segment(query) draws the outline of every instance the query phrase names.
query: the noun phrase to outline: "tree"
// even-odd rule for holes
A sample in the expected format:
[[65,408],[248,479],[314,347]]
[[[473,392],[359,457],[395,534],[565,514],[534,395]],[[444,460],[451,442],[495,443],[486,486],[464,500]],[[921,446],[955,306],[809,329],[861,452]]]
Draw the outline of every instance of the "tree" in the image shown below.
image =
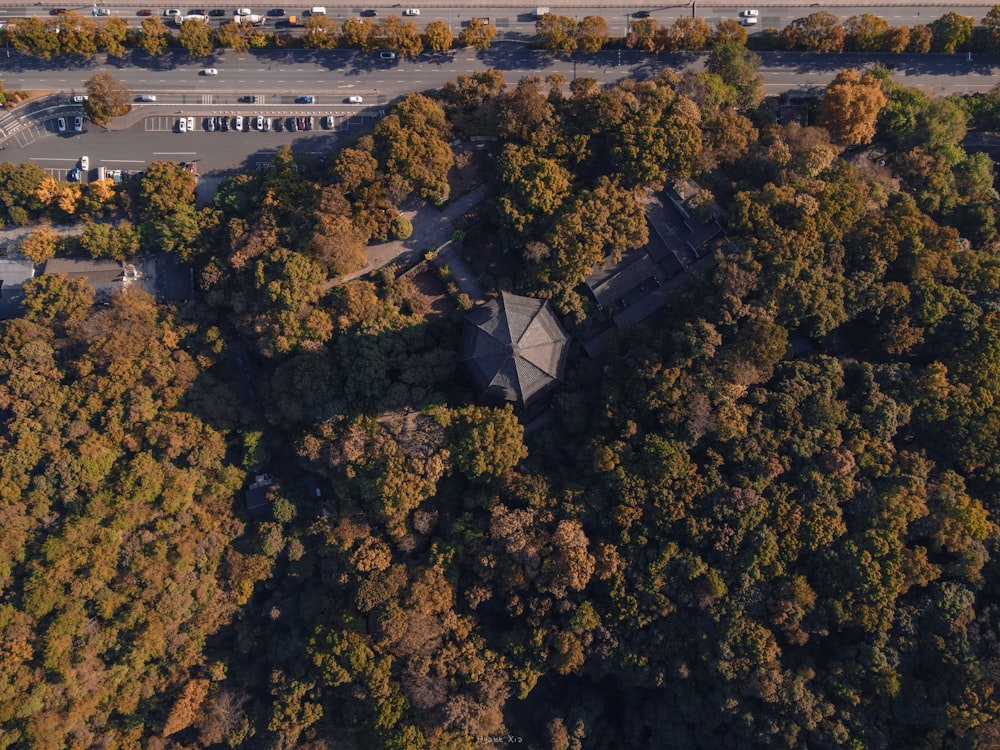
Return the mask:
[[855,69],[842,70],[828,86],[820,102],[821,119],[836,140],[846,145],[854,145],[870,143],[875,134],[876,121],[887,100],[878,78],[868,72],[862,75]]
[[932,22],[930,26],[932,37],[931,47],[933,51],[948,53],[953,53],[960,49],[965,49],[971,39],[975,20],[970,17],[963,16],[953,11],[949,11],[938,19]]
[[152,16],[143,19],[140,30],[139,43],[139,47],[152,56],[158,56],[164,53],[167,48],[167,39],[169,32],[158,16]]
[[984,32],[987,46],[989,51],[994,52],[1000,51],[1000,5],[994,5],[986,14],[981,22],[981,26]]
[[452,431],[454,448],[452,453],[457,469],[470,478],[490,480],[502,477],[514,469],[528,454],[523,442],[524,429],[514,412],[509,404],[501,408],[470,406],[449,412],[439,411],[436,418]]
[[736,20],[731,18],[719,19],[712,43],[715,46],[725,43],[732,43],[742,46],[746,44],[747,38],[747,29]]
[[922,54],[930,52],[933,36],[930,26],[923,24],[919,24],[910,28],[909,38],[906,51]]
[[179,209],[186,206],[190,207],[194,205],[195,178],[182,166],[175,162],[155,161],[148,166],[139,183],[139,194],[143,200],[144,216],[148,218],[161,218],[171,216]]
[[398,51],[401,55],[413,57],[423,51],[423,42],[416,24],[411,21],[404,21],[397,15],[390,15],[385,18],[375,27],[373,35],[375,44],[384,47]]
[[110,17],[100,24],[97,33],[97,41],[99,48],[107,54],[114,57],[121,57],[126,53],[125,44],[128,34],[128,25],[124,18],[118,17]]
[[45,60],[49,60],[60,52],[61,48],[59,37],[54,24],[36,17],[32,17],[16,23],[8,24],[5,32],[10,43],[15,49],[27,55],[39,57]]
[[859,51],[876,51],[885,49],[886,36],[889,30],[889,24],[884,18],[871,14],[865,14],[850,16],[844,23],[844,29],[846,36],[846,45],[849,49]]
[[426,47],[435,52],[444,52],[451,49],[454,39],[452,31],[448,23],[442,20],[436,20],[429,23],[425,29],[424,38],[424,43]]
[[601,16],[588,15],[582,19],[576,29],[577,41],[577,48],[584,52],[597,52],[610,40],[610,28],[607,21]]
[[781,31],[781,36],[786,48],[817,52],[843,52],[845,37],[845,32],[836,16],[826,11],[819,11],[806,17],[793,20]]
[[347,19],[342,23],[341,31],[345,46],[360,48],[367,52],[373,48],[374,25],[369,18],[356,18],[352,17]]
[[742,110],[755,109],[763,99],[763,77],[757,72],[761,61],[759,57],[741,45],[731,42],[723,42],[715,45],[706,62],[706,67],[708,71],[717,75],[726,83],[734,88],[738,94],[738,103]]
[[577,47],[577,22],[572,18],[551,13],[547,13],[536,20],[537,45],[541,48],[553,52],[563,52],[568,53],[574,51]]
[[30,233],[21,243],[21,250],[26,257],[36,264],[41,264],[55,256],[61,237],[50,228],[43,227]]
[[178,35],[178,41],[191,57],[205,57],[212,52],[214,45],[214,40],[211,26],[207,22],[194,18],[190,18],[182,22]]
[[96,125],[107,125],[113,118],[123,116],[132,110],[133,93],[127,86],[116,79],[109,72],[100,72],[93,75],[85,84],[88,92],[88,99],[84,106],[88,116]]
[[60,26],[59,37],[63,54],[89,58],[93,57],[97,53],[98,33],[98,26],[93,19],[83,17],[73,12],[63,14],[60,18]]
[[[222,48],[227,48],[237,52],[244,52],[250,49],[252,37],[259,32],[250,24],[238,23],[232,21],[220,25],[215,31],[215,43]],[[308,37],[303,43],[308,46]]]
[[323,14],[311,14],[304,25],[303,44],[306,48],[325,49],[334,49],[338,43],[336,22],[331,18]]
[[459,45],[466,47],[472,47],[481,51],[489,50],[492,41],[498,33],[496,27],[489,23],[488,20],[482,20],[474,17],[462,30],[459,36]]

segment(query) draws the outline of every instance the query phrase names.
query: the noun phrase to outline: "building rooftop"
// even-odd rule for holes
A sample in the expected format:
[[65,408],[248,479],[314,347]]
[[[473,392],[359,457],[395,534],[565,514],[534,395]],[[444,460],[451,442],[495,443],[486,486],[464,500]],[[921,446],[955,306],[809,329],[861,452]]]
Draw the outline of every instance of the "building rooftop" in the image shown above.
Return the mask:
[[499,297],[474,309],[467,315],[460,348],[460,357],[476,387],[485,397],[513,402],[523,406],[555,385],[562,377],[570,339],[545,301],[503,293]]

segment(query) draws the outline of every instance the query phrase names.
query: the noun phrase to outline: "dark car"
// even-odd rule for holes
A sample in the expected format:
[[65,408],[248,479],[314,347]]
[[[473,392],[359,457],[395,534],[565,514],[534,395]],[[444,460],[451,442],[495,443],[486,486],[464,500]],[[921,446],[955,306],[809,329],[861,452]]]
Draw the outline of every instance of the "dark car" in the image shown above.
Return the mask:
[[230,120],[228,116],[221,117],[221,130],[225,132],[230,129]]
[[242,96],[237,99],[241,103],[257,103],[257,96]]
[[289,117],[287,120],[287,130],[293,132],[298,131],[297,120],[293,117]]
[[309,131],[313,129],[314,123],[314,117],[310,116],[305,119],[305,130]]
[[632,14],[632,18],[644,19],[650,17],[650,12],[643,10],[641,11],[637,11]]
[[142,9],[137,12],[137,16],[152,16],[155,12],[151,9]]
[[273,17],[281,17],[285,15],[285,10],[281,8],[273,8],[268,11],[266,15]]
[[377,17],[378,14],[376,10],[372,9],[368,9],[361,12],[360,15],[363,17]]
[[311,95],[307,96],[301,96],[295,99],[295,103],[300,104],[315,104],[315,97]]
[[63,8],[54,8],[50,10],[50,15],[56,16],[61,15],[67,13],[67,9]]
[[213,9],[209,11],[208,15],[212,17],[220,17],[226,15],[226,9]]
[[206,14],[205,10],[203,9],[192,9],[188,11],[189,16],[190,15],[196,15],[205,16]]
[[275,117],[273,121],[273,128],[276,132],[280,132],[284,129],[284,125],[283,120],[279,117]]

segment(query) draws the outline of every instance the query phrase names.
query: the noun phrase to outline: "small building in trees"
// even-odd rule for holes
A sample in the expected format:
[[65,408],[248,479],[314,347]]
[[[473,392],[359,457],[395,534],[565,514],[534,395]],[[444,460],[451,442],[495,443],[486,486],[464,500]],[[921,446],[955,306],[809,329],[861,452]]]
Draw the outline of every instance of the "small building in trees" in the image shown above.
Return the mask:
[[266,489],[274,483],[272,477],[268,474],[260,474],[255,476],[255,480],[249,484],[245,494],[247,509],[251,516],[256,520],[268,520],[271,516],[271,505]]
[[562,379],[569,347],[569,338],[546,301],[504,293],[497,298],[470,311],[465,320],[460,347],[460,358],[477,390],[488,400],[507,401],[523,406],[537,399],[552,388]]

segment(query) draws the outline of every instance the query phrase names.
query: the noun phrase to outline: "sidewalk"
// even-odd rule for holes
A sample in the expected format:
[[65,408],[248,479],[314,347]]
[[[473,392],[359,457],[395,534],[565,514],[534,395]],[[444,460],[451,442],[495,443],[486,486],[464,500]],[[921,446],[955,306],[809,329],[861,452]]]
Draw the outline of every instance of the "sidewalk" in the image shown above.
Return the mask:
[[453,221],[483,201],[488,193],[489,185],[483,184],[440,209],[428,204],[423,204],[417,209],[404,209],[401,213],[413,225],[413,234],[407,240],[393,241],[365,247],[367,263],[364,268],[334,280],[329,286],[335,286],[368,274],[399,259],[404,266],[416,262],[423,253],[440,247],[451,240],[455,229]]

